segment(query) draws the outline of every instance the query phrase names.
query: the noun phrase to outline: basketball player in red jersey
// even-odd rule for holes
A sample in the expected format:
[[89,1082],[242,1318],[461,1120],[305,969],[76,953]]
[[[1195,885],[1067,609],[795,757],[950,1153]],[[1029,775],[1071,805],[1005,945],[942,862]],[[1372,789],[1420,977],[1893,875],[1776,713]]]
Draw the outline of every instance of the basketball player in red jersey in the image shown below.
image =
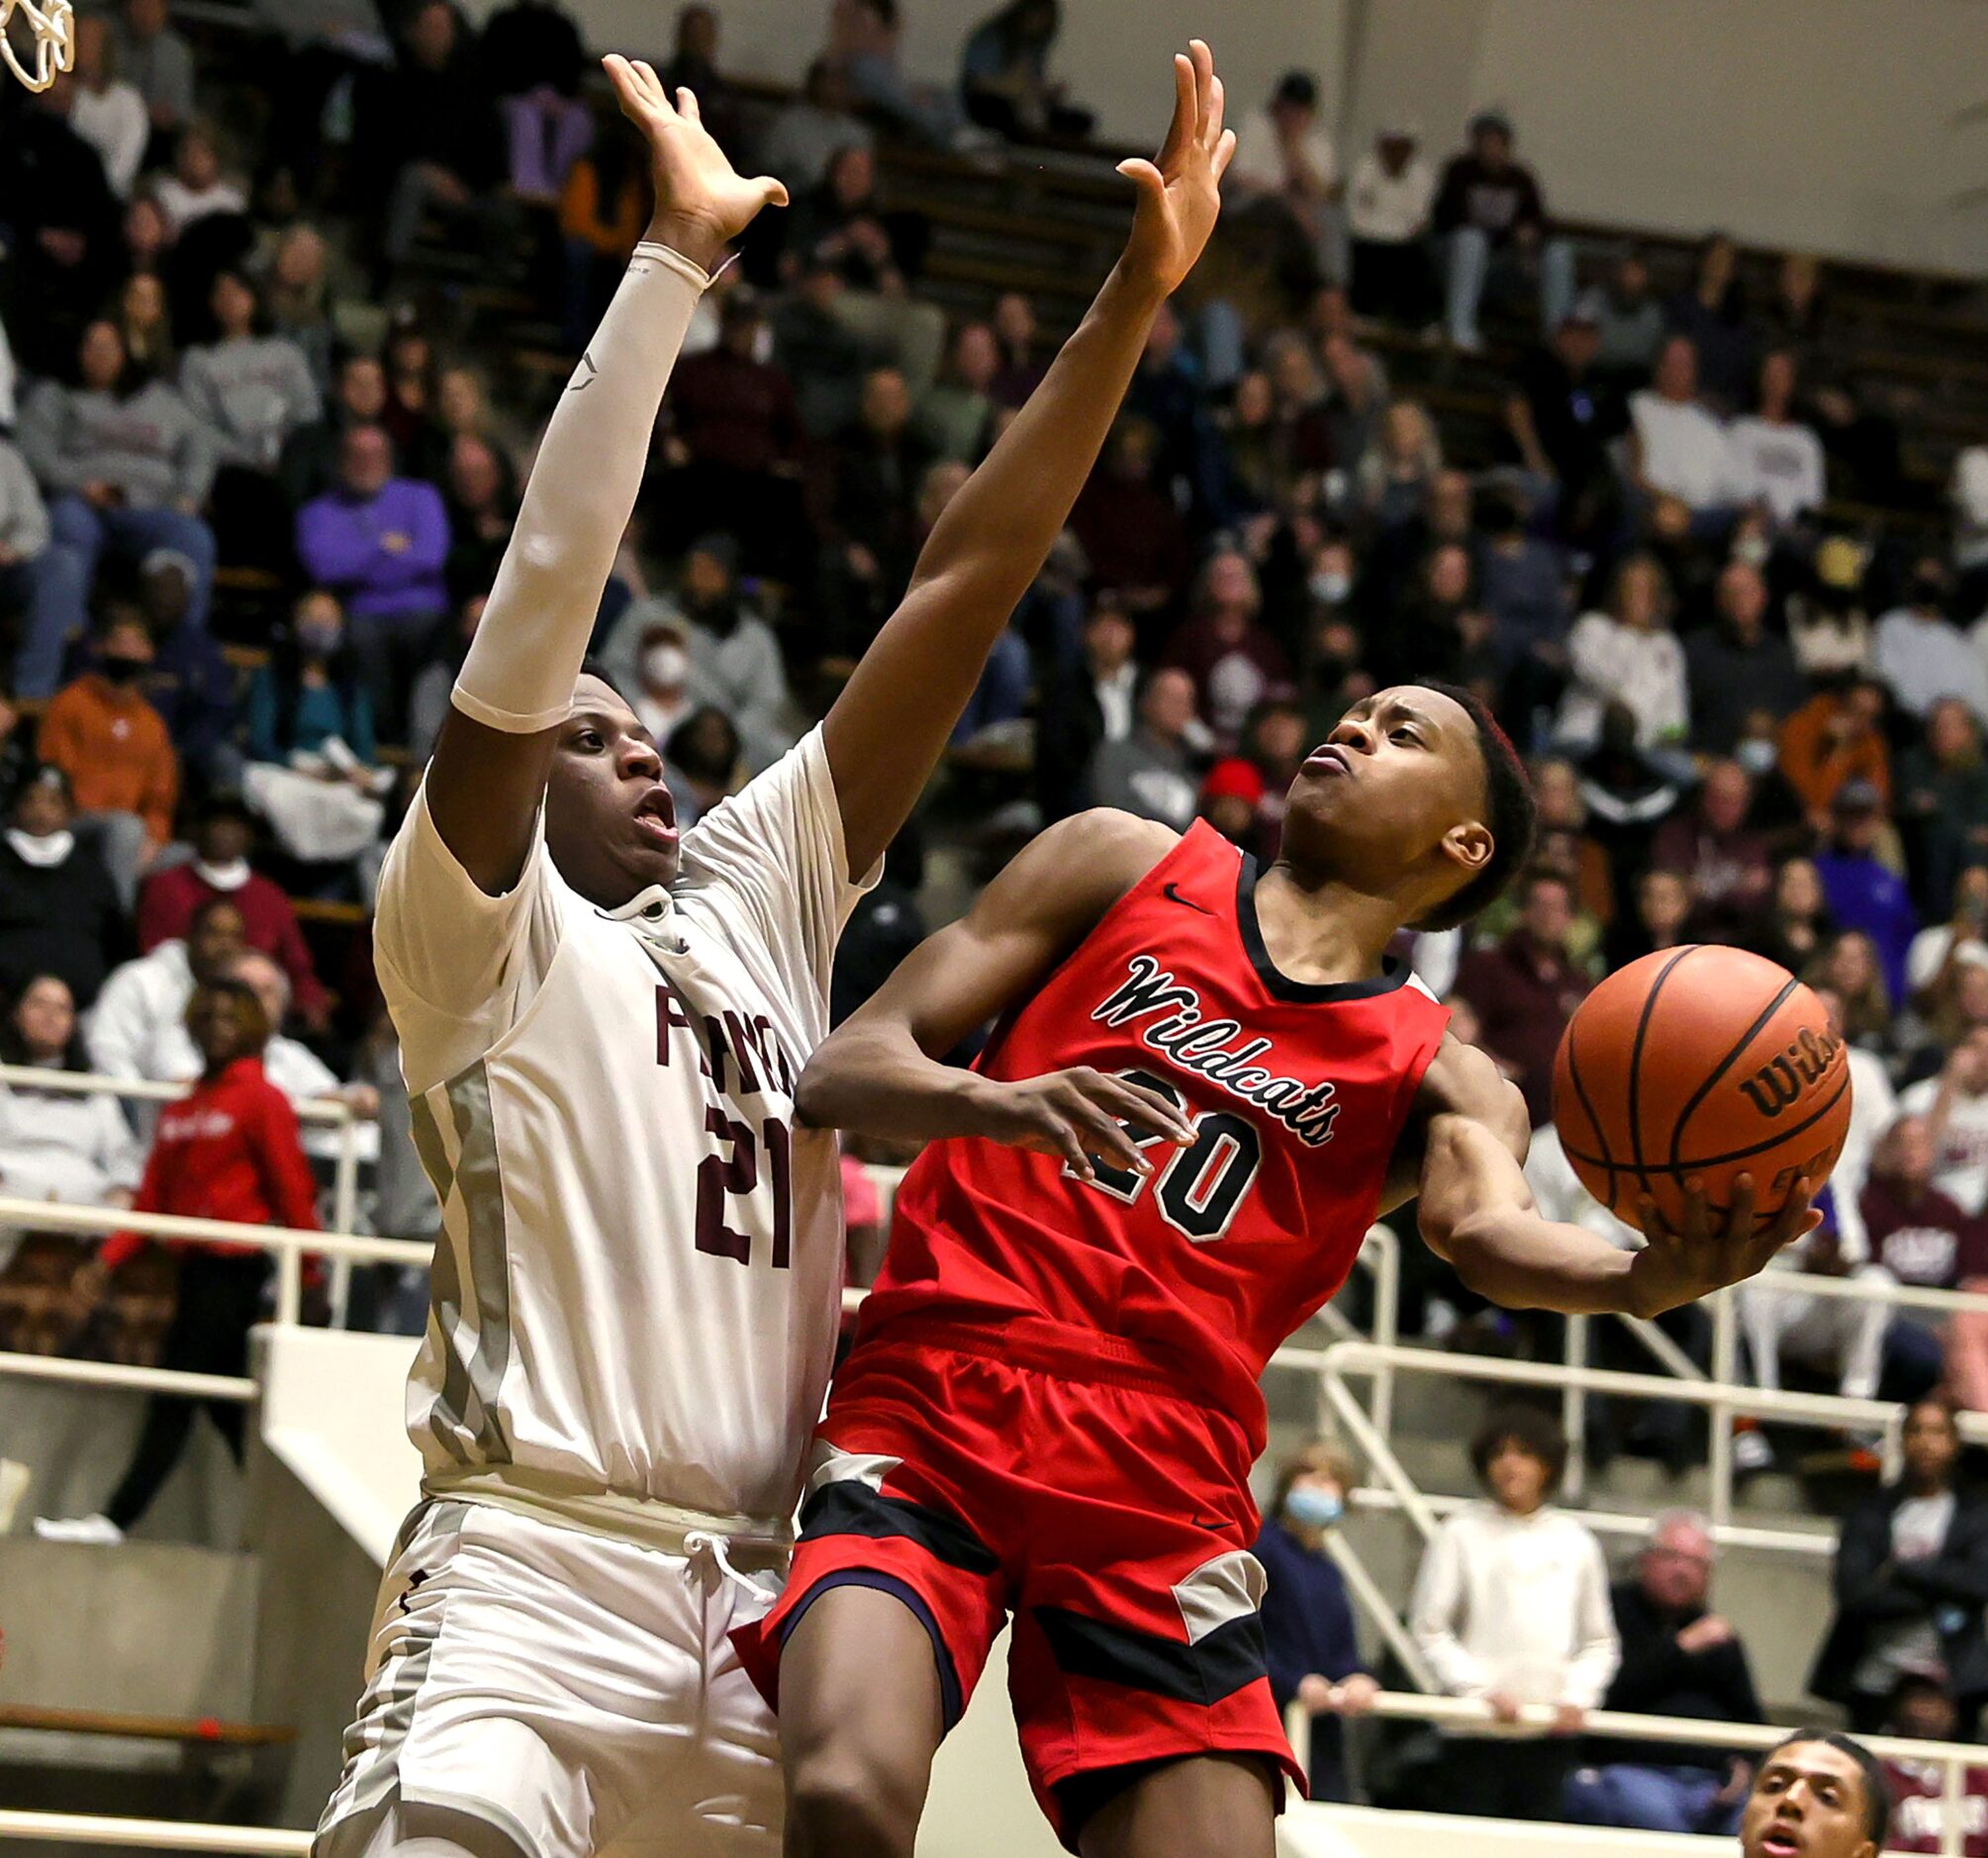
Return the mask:
[[[1534,809],[1515,752],[1471,697],[1447,686],[1385,690],[1352,709],[1291,786],[1280,860],[1264,873],[1204,824],[1184,835],[1111,811],[1079,814],[1034,841],[958,923],[930,939],[812,1059],[800,1090],[807,1120],[930,1142],[900,1190],[887,1264],[821,1424],[794,1568],[783,1600],[740,1643],[750,1670],[781,1711],[790,1858],[909,1858],[935,1747],[961,1712],[1005,1615],[1014,1615],[1009,1676],[1023,1752],[1039,1802],[1069,1848],[1089,1858],[1269,1858],[1282,1772],[1297,1777],[1267,1684],[1249,1470],[1266,1441],[1259,1374],[1276,1346],[1337,1291],[1374,1215],[1419,1194],[1423,1234],[1472,1287],[1508,1305],[1651,1315],[1751,1274],[1811,1222],[1804,1181],[1782,1217],[1755,1234],[1750,1184],[1716,1232],[1699,1197],[1686,1224],[1632,1254],[1537,1214],[1520,1168],[1529,1133],[1519,1095],[1383,951],[1403,926],[1449,927],[1490,902],[1526,855]],[[972,1073],[934,1058],[993,1017],[997,1031]]]

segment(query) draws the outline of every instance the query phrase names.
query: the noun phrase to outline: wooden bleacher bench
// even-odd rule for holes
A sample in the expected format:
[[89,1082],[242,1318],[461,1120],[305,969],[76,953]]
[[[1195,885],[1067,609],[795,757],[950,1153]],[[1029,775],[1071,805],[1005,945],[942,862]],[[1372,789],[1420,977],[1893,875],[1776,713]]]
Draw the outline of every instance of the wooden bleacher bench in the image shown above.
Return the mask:
[[366,907],[356,902],[320,898],[296,897],[291,899],[293,911],[299,920],[361,929],[370,918]]
[[32,1730],[248,1748],[286,1745],[296,1740],[296,1729],[285,1726],[227,1722],[216,1719],[146,1716],[15,1704],[0,1704],[0,1729]]

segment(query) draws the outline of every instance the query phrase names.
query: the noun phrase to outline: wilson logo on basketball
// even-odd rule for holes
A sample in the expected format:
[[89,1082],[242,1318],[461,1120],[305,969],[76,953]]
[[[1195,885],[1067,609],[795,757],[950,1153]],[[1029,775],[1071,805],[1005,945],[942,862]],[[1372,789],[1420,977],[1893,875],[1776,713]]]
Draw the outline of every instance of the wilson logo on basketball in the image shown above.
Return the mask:
[[1751,1076],[1741,1080],[1741,1087],[1757,1111],[1768,1117],[1776,1117],[1797,1099],[1803,1088],[1817,1081],[1841,1049],[1842,1041],[1834,1035],[1804,1028],[1794,1043]]

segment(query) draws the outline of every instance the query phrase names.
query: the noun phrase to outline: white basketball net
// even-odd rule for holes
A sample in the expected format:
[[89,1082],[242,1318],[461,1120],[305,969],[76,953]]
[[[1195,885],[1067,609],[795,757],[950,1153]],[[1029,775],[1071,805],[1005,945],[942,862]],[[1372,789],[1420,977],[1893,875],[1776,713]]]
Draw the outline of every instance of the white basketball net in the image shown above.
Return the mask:
[[[67,72],[74,62],[73,10],[68,0],[0,0],[0,56],[19,81],[36,93],[50,88],[57,74]],[[31,61],[25,64],[17,53],[15,21],[24,22],[32,46]]]

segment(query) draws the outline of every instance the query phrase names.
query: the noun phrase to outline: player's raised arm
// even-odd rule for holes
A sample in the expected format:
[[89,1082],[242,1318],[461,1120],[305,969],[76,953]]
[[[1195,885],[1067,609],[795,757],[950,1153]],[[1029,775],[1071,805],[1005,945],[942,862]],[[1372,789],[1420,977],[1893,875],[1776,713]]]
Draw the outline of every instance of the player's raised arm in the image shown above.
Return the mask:
[[1138,188],[1134,224],[1125,251],[1049,373],[966,486],[952,500],[926,542],[904,600],[863,659],[825,721],[825,741],[843,820],[851,874],[866,872],[906,819],[980,678],[988,653],[1045,559],[1090,470],[1133,374],[1158,309],[1199,258],[1219,213],[1219,179],[1234,149],[1234,135],[1223,128],[1223,94],[1207,46],[1198,40],[1175,59],[1176,109],[1157,162],[1129,159],[1119,167]]
[[1082,1178],[1092,1177],[1091,1154],[1145,1173],[1151,1166],[1121,1126],[1128,1119],[1183,1144],[1193,1138],[1176,1107],[1164,1097],[1119,1078],[1080,1068],[1020,1082],[993,1079],[939,1062],[962,1039],[1026,996],[1177,840],[1171,829],[1101,808],[1058,822],[1026,847],[981,895],[968,916],[931,937],[903,961],[883,987],[813,1053],[796,1093],[800,1114],[807,1123],[919,1142],[973,1134],[1067,1158]]
[[1482,1052],[1448,1038],[1425,1077],[1401,1160],[1415,1174],[1412,1188],[1391,1180],[1389,1198],[1396,1202],[1418,1190],[1422,1236],[1472,1290],[1506,1307],[1549,1309],[1571,1314],[1625,1313],[1650,1318],[1756,1274],[1780,1249],[1820,1222],[1809,1203],[1809,1182],[1799,1182],[1780,1218],[1755,1232],[1753,1186],[1744,1175],[1723,1225],[1712,1220],[1701,1193],[1690,1195],[1691,1215],[1679,1231],[1667,1231],[1646,1199],[1637,1216],[1650,1241],[1640,1251],[1624,1252],[1582,1227],[1548,1220],[1539,1212],[1521,1166],[1529,1135],[1521,1097]]
[[612,55],[604,61],[623,110],[649,143],[656,210],[644,239],[548,426],[485,613],[457,681],[426,780],[426,800],[439,836],[481,890],[498,895],[518,882],[605,584],[637,496],[662,396],[700,295],[728,243],[768,202],[785,204],[785,189],[773,178],[740,178],[702,124],[695,97],[683,89],[671,100],[650,66]]

